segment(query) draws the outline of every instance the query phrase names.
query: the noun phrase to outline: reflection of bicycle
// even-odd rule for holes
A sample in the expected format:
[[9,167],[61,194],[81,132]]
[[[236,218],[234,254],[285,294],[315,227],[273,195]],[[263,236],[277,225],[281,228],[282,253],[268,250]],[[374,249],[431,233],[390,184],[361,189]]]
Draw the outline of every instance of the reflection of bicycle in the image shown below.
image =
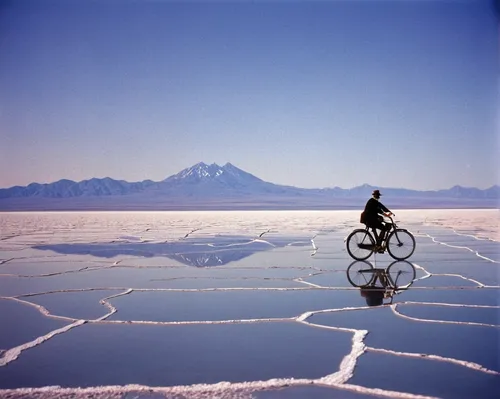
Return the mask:
[[375,268],[371,263],[364,261],[355,261],[347,268],[347,277],[349,281],[353,286],[362,288],[369,287],[374,287],[378,280],[384,289],[397,290],[402,290],[408,288],[413,282],[416,276],[416,271],[414,267],[410,262],[404,261],[396,261],[390,264],[387,269]]
[[371,256],[372,252],[383,252],[386,248],[392,258],[398,260],[402,260],[406,259],[412,255],[415,249],[416,245],[414,237],[408,230],[399,228],[397,226],[393,219],[389,216],[391,223],[390,229],[380,247],[376,246],[376,242],[367,225],[364,229],[356,229],[350,233],[346,240],[347,251],[351,257],[357,260],[364,260]]

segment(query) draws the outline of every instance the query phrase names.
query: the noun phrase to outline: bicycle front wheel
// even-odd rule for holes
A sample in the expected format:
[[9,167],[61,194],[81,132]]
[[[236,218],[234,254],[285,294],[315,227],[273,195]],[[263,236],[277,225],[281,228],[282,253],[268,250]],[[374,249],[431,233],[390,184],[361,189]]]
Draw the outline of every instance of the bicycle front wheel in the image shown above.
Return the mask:
[[398,260],[402,260],[406,259],[412,255],[415,249],[416,245],[415,240],[413,236],[409,231],[402,229],[397,229],[392,231],[387,240],[387,249],[389,253],[394,259]]
[[364,261],[355,261],[351,263],[347,270],[347,277],[350,283],[355,287],[364,287],[369,285],[375,277],[373,265],[371,263]]
[[394,261],[387,269],[387,273],[391,281],[390,281],[393,286],[396,290],[401,289],[408,288],[413,282],[416,276],[416,271],[414,267],[410,262],[406,261]]
[[347,238],[346,243],[347,250],[350,256],[355,259],[361,261],[367,259],[372,253],[375,242],[371,234],[367,230],[361,229],[357,229],[352,232]]

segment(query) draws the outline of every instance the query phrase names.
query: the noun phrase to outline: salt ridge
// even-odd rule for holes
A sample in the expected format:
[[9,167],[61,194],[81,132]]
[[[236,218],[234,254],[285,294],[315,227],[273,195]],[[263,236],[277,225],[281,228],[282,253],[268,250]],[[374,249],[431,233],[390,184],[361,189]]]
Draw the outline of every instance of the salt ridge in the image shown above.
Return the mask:
[[439,399],[435,397],[381,389],[371,388],[350,384],[339,384],[323,383],[319,380],[303,379],[291,379],[272,379],[265,381],[239,382],[239,383],[222,382],[214,384],[199,384],[186,386],[154,387],[133,384],[121,386],[113,386],[82,388],[64,388],[60,387],[24,388],[5,390],[0,390],[0,393],[5,393],[11,399],[24,397],[28,395],[37,395],[38,399],[88,398],[88,397],[109,399],[111,395],[123,395],[130,392],[142,394],[185,395],[193,399],[211,399],[215,396],[219,399],[253,399],[252,393],[259,391],[309,385],[325,386],[363,394],[374,395],[388,398],[409,399]]
[[[21,352],[41,344],[56,335],[66,332],[87,322],[86,320],[79,320],[69,325],[52,331],[45,335],[39,337],[34,340],[7,350],[6,350],[0,358],[0,367],[4,366],[18,358]],[[2,392],[0,389],[0,393]]]
[[367,346],[366,351],[377,353],[391,354],[391,355],[424,359],[435,360],[455,364],[488,374],[496,375],[500,375],[500,373],[496,371],[488,369],[476,363],[461,360],[432,354],[416,353],[406,352],[402,352],[379,348],[376,348]]
[[[451,321],[447,320],[440,320],[426,319],[409,316],[402,313],[397,310],[397,306],[401,304],[392,304],[391,307],[393,313],[400,317],[410,320],[414,320],[415,321],[431,323],[446,324],[468,325],[481,326],[487,327],[500,328],[500,325],[489,324],[485,323],[471,322]],[[437,305],[435,302],[433,305]]]

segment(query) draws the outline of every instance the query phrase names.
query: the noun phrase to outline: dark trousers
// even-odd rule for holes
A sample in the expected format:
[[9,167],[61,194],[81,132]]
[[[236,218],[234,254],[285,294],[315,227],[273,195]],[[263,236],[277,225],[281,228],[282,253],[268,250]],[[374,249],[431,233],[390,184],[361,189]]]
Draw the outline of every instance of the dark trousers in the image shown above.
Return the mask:
[[[391,229],[392,225],[391,223],[385,223],[379,220],[375,220],[377,221],[370,221],[372,222],[367,224],[372,230],[375,236],[376,242],[377,245],[381,245],[381,244],[385,237],[385,233]],[[376,229],[382,230],[380,235],[377,234],[377,230]]]

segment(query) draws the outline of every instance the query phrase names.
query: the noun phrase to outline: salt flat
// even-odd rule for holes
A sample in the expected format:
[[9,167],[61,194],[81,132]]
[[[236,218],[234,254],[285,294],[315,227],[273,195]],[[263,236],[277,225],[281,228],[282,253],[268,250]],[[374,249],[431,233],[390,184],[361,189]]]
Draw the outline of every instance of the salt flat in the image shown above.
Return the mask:
[[[346,270],[353,261],[345,249],[344,238],[359,225],[359,211],[231,211],[209,212],[33,212],[0,214],[0,309],[3,325],[0,334],[0,397],[64,398],[69,397],[267,398],[282,397],[343,398],[387,397],[402,398],[496,398],[500,394],[499,335],[500,242],[498,210],[395,210],[400,225],[414,233],[418,245],[410,260],[417,272],[414,283],[381,306],[369,306],[362,292],[347,281]],[[384,269],[396,261],[387,254],[376,254],[367,259],[376,267]]]

